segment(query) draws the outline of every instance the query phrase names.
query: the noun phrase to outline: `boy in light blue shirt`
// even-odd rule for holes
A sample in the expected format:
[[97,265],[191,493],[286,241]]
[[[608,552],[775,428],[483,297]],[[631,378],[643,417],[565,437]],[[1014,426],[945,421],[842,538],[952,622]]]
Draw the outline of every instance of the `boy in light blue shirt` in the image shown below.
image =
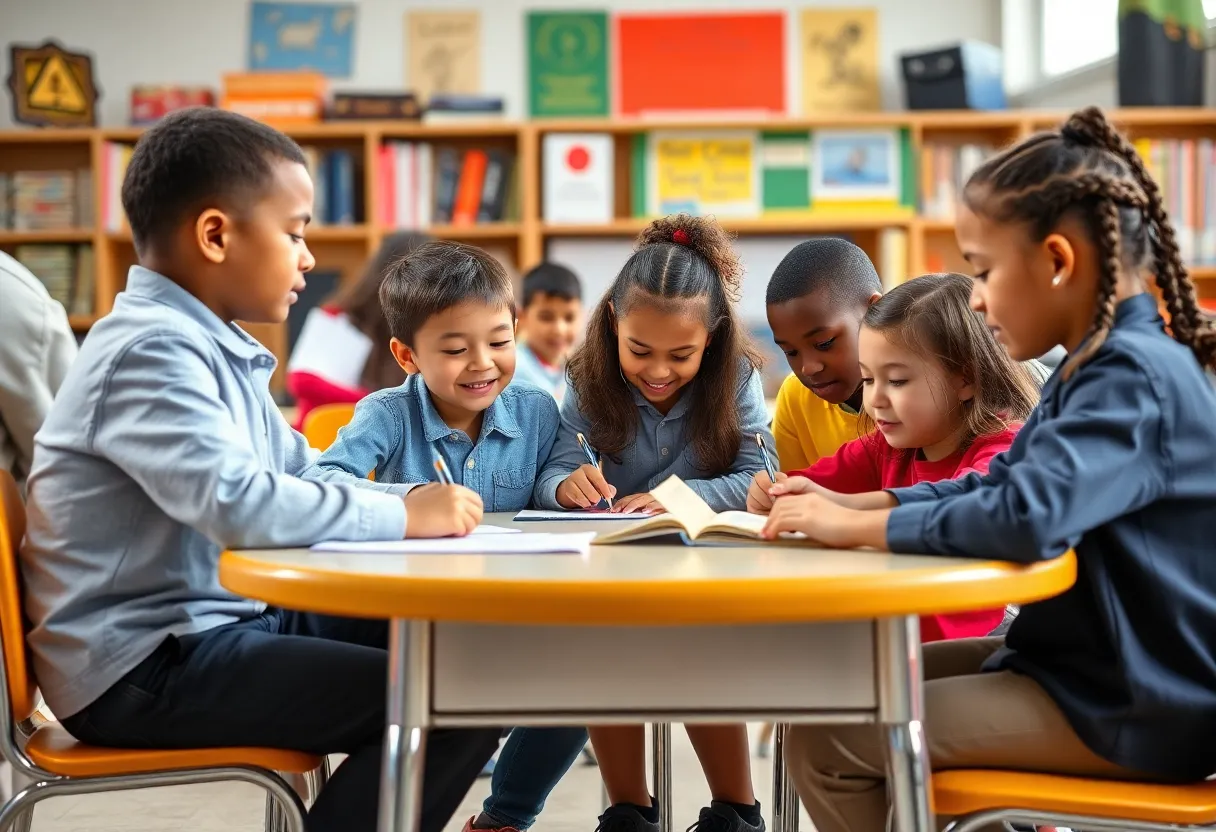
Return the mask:
[[583,312],[580,281],[573,271],[559,264],[546,262],[535,267],[524,276],[522,283],[523,304],[520,317],[520,326],[524,339],[517,349],[516,380],[533,384],[550,392],[561,405],[566,390],[565,363],[583,326]]
[[455,480],[480,495],[487,511],[517,511],[529,505],[536,477],[556,438],[560,419],[553,396],[530,384],[512,381],[516,370],[515,307],[511,280],[499,262],[479,248],[452,242],[431,242],[418,247],[390,269],[379,291],[392,336],[389,347],[409,377],[402,385],[370,394],[356,406],[354,417],[307,475],[311,478],[340,482],[375,474],[375,482],[398,494],[434,479],[435,454],[442,456]]
[[[125,176],[121,195],[139,259],[111,313],[93,328],[67,375],[36,442],[28,488],[28,527],[21,557],[30,648],[44,698],[67,730],[81,742],[107,747],[164,748],[259,746],[350,755],[308,812],[309,832],[374,832],[386,712],[387,624],[291,612],[232,594],[219,583],[216,567],[223,548],[306,546],[326,539],[359,540],[464,534],[483,516],[480,498],[460,486],[430,485],[402,497],[377,484],[336,485],[300,479],[317,456],[286,423],[267,391],[276,359],[232,321],[282,323],[315,261],[303,241],[314,197],[301,148],[283,134],[233,113],[199,107],[167,116],[139,139]],[[430,732],[421,829],[439,832],[496,746],[498,729]]]

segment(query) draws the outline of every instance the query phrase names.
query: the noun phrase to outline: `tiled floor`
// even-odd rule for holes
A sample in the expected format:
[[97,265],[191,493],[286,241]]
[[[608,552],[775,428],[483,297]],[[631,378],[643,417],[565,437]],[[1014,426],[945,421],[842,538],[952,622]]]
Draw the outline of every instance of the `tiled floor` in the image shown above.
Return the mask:
[[[89,796],[56,798],[40,804],[36,811],[33,832],[107,832],[114,829],[134,832],[257,832],[262,829],[263,797],[256,788],[242,784],[216,784]],[[579,762],[555,789],[534,829],[538,832],[593,832],[602,797],[598,769]],[[698,811],[708,800],[708,793],[695,756],[684,732],[678,728],[674,731],[673,758],[674,824],[679,831],[695,821]],[[479,780],[445,832],[459,832],[466,817],[476,812],[488,788],[488,779]],[[770,811],[771,761],[753,760],[754,783],[767,821]],[[814,832],[804,814],[800,830]]]

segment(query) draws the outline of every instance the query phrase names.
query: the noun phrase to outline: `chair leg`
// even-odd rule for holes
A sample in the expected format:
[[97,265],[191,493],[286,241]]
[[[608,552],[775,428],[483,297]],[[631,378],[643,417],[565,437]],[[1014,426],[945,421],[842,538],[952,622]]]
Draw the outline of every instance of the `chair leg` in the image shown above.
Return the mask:
[[672,762],[671,757],[672,727],[670,723],[653,723],[652,728],[652,741],[653,745],[652,756],[655,797],[658,803],[660,832],[673,832],[672,807]]

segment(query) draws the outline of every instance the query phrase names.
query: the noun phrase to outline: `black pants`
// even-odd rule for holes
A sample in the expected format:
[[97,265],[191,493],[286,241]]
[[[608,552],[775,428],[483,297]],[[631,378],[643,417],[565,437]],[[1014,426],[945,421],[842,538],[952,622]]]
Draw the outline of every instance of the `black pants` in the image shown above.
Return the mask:
[[[193,635],[167,639],[155,652],[87,708],[61,721],[70,733],[85,743],[124,748],[179,748],[258,746],[297,750],[318,754],[345,753],[350,756],[339,766],[308,815],[308,832],[375,832],[383,735],[386,721],[387,625],[384,621],[345,619],[271,609],[261,616]],[[497,746],[501,729],[431,729],[427,740],[421,832],[440,832]]]

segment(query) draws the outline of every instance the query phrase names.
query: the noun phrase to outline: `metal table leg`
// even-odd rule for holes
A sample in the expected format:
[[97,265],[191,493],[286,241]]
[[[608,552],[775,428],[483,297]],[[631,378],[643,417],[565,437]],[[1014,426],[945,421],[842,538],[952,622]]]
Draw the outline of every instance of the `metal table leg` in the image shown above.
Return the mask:
[[418,832],[421,813],[426,730],[429,722],[431,626],[429,622],[395,619],[390,622],[388,651],[389,657],[387,717],[382,774],[378,832]]
[[655,797],[659,805],[659,832],[672,832],[673,826],[672,799],[672,766],[671,753],[672,727],[670,723],[654,723],[652,727],[653,750],[652,759]]
[[875,636],[879,693],[879,719],[887,738],[889,782],[895,832],[934,832],[930,801],[930,767],[924,733],[923,680],[918,616],[899,617],[876,621]]
[[783,756],[784,739],[789,726],[783,723],[777,723],[774,730],[773,747],[772,815],[771,832],[797,832],[799,821],[799,807],[797,795],[788,777]]

